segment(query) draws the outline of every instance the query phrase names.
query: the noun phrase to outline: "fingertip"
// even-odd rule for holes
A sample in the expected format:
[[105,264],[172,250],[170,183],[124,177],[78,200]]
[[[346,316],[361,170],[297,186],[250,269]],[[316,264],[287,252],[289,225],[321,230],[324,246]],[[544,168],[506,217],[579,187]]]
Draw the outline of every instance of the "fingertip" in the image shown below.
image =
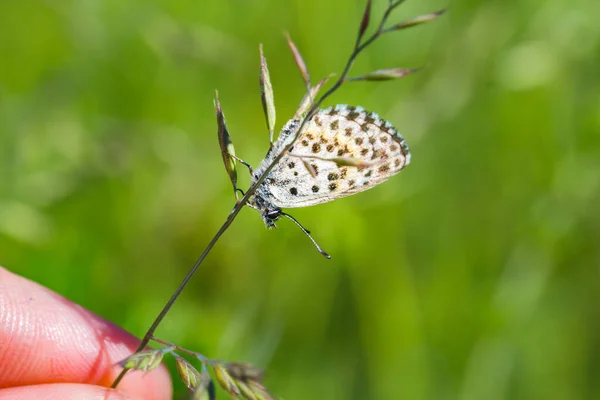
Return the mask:
[[[61,383],[59,384],[43,384],[31,386],[24,386],[5,389],[0,389],[0,400],[97,400],[137,400],[148,399],[145,397],[133,396],[129,394],[119,391],[99,386],[83,384],[69,383]],[[166,396],[160,400],[168,399]]]
[[[139,345],[139,340],[121,328],[42,286],[0,267],[0,313],[2,320],[0,327],[0,388],[43,384],[74,383],[110,386],[122,369],[117,363],[132,354]],[[129,372],[119,386],[119,392],[145,399],[159,400],[171,398],[172,385],[168,371],[163,365],[148,373]]]

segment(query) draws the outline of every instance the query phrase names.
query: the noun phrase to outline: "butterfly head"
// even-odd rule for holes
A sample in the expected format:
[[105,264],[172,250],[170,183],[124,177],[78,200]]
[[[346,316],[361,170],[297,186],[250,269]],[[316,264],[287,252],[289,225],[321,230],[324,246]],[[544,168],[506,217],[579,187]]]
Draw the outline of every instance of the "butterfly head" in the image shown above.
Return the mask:
[[281,208],[276,206],[269,201],[269,197],[265,195],[262,185],[257,191],[250,199],[248,203],[250,207],[255,209],[260,212],[262,218],[267,228],[276,228],[275,222],[282,216],[283,212]]
[[281,209],[277,207],[273,207],[275,208],[266,208],[262,213],[262,217],[267,227],[270,228],[276,227],[275,222],[280,218],[283,213]]

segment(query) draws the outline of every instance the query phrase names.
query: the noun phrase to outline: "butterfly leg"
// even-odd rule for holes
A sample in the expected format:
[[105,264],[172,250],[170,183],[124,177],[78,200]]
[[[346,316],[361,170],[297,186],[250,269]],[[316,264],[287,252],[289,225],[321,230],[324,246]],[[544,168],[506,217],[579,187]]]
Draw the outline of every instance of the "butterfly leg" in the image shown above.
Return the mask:
[[248,168],[248,169],[251,176],[253,172],[253,169],[250,164],[246,162],[240,158],[234,155],[229,155],[237,161],[239,162]]
[[[229,156],[248,168],[250,174],[252,177],[253,170],[250,164],[238,157],[233,154],[229,154]],[[241,189],[239,189],[234,183],[234,190],[236,198],[236,200],[239,200],[238,193],[239,192],[243,197],[246,193]]]

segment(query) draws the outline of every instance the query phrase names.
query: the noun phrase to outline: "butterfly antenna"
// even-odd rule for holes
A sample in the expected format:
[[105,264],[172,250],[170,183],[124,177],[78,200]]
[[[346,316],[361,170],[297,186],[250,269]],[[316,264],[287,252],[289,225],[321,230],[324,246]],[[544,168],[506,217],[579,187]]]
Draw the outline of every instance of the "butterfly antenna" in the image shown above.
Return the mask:
[[284,216],[294,222],[308,237],[316,248],[325,258],[330,259],[331,259],[331,256],[322,249],[313,238],[310,234],[310,232],[301,225],[295,218],[288,214],[281,211],[281,215]]

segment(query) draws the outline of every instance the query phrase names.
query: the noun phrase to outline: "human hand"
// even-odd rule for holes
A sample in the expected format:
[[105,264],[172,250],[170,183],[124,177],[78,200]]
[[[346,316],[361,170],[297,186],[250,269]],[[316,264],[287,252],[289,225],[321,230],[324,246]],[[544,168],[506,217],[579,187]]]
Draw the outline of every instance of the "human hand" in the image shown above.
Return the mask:
[[75,399],[120,400],[157,400],[170,399],[172,391],[170,378],[167,370],[162,366],[148,373],[131,373],[122,381],[117,390],[108,388],[121,370],[117,363],[131,354],[137,348],[139,341],[126,331],[44,287],[10,272],[0,266],[0,400],[58,399],[63,400]]

